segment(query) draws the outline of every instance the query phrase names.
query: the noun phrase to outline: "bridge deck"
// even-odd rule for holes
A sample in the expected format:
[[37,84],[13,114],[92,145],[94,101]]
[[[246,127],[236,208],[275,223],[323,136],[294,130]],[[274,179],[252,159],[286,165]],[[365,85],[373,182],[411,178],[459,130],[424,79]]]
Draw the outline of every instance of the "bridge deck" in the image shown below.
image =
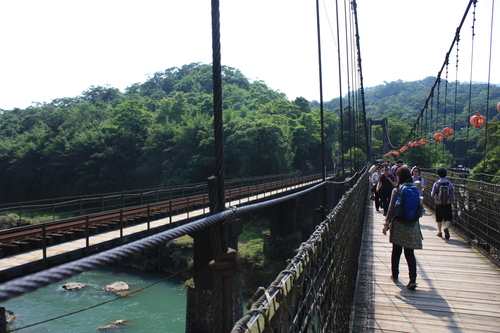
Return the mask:
[[485,258],[452,231],[450,241],[436,236],[437,230],[434,215],[426,213],[421,219],[424,249],[415,251],[417,262],[417,289],[412,291],[405,288],[408,281],[408,271],[404,254],[401,258],[399,282],[395,283],[391,281],[390,260],[392,245],[381,231],[384,219],[381,211],[376,213],[371,200],[368,207],[359,275],[358,288],[355,301],[355,318],[353,332],[500,332],[500,269]]

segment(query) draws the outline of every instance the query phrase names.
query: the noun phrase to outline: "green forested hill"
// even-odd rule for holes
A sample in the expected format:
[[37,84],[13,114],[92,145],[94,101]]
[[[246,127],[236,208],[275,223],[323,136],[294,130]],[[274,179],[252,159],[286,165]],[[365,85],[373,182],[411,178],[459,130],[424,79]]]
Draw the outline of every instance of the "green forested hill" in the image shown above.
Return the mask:
[[[15,201],[163,186],[185,183],[203,182],[214,173],[212,71],[211,66],[194,63],[154,74],[145,82],[132,85],[123,92],[111,87],[91,87],[75,98],[63,98],[23,109],[4,110],[0,116],[0,202]],[[289,102],[283,94],[272,90],[260,81],[251,82],[234,68],[223,67],[224,126],[225,144],[225,170],[227,178],[284,173],[294,171],[317,172],[321,159],[319,110],[310,110],[308,101],[302,98]],[[339,155],[332,151],[338,138],[332,128],[336,127],[337,117],[332,113],[325,117],[329,133],[326,137],[328,156]],[[334,163],[329,159],[329,168]]]
[[[124,93],[113,87],[92,86],[77,97],[66,97],[22,109],[0,110],[0,202],[8,202],[173,185],[185,183],[203,182],[214,173],[212,86],[212,69],[210,65],[195,63],[155,73],[143,83],[132,84]],[[263,81],[251,81],[235,68],[223,67],[224,152],[226,178],[293,172],[321,172],[321,148],[320,115],[318,103],[299,98],[290,102],[283,93],[271,90]],[[367,116],[374,119],[389,118],[391,140],[397,145],[410,130],[424,103],[434,82],[433,78],[415,82],[393,82],[365,90]],[[345,97],[343,117],[344,131],[339,130],[339,99],[325,103],[325,151],[327,169],[331,170],[341,155],[356,152],[364,154],[366,150],[362,124],[359,111],[351,113]],[[451,117],[457,104],[459,122],[466,124],[469,111],[484,108],[486,85],[473,85],[469,107],[469,85],[459,84],[456,99],[452,83],[448,85],[446,114]],[[481,131],[469,131],[469,150],[474,153],[474,163],[481,161]],[[381,154],[381,130],[374,129],[374,152],[378,158]],[[422,149],[420,153],[407,157],[408,161],[422,157],[427,165],[435,163],[432,156]],[[454,145],[465,152],[465,131],[457,131],[457,140]],[[500,88],[491,86],[491,99],[500,99]],[[491,105],[491,117],[497,118],[496,103]],[[453,147],[446,143],[447,157]],[[350,132],[351,124],[357,124],[356,131]],[[450,167],[457,161],[445,161]],[[364,155],[356,158],[364,163]]]
[[[436,84],[436,77],[428,77],[420,81],[405,82],[400,80],[365,89],[365,100],[367,117],[376,120],[387,117],[389,124],[389,137],[393,145],[398,147],[409,144],[405,139],[423,109],[423,116],[416,128],[415,135],[409,140],[417,140],[424,138],[432,141],[433,134],[450,125],[456,130],[454,135],[440,142],[410,150],[400,156],[410,165],[416,162],[420,162],[427,167],[434,167],[442,165],[446,167],[454,167],[461,165],[471,168],[476,168],[476,172],[498,173],[500,163],[500,156],[498,122],[500,114],[497,110],[497,105],[500,101],[500,87],[496,85],[489,85],[482,83],[447,82],[442,80]],[[373,141],[374,154],[379,156],[388,152],[382,152],[382,129],[374,126]],[[469,122],[470,117],[477,113],[481,114],[490,120],[487,125],[476,129]],[[334,100],[326,104],[329,109],[339,109],[339,100]],[[487,147],[488,157],[484,163],[484,155],[485,147]],[[430,97],[431,89],[435,84],[434,94]],[[423,107],[428,99],[427,109]],[[489,134],[485,135],[486,128]],[[344,106],[346,101],[344,97]]]

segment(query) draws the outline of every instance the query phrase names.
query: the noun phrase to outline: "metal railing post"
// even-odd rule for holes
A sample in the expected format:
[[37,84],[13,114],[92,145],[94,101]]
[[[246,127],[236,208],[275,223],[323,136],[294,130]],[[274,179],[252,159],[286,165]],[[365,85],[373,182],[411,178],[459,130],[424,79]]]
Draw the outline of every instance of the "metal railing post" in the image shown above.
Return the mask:
[[88,257],[89,253],[89,248],[90,244],[89,239],[90,235],[89,224],[89,216],[86,216],[85,226],[86,242],[86,254]]
[[42,244],[43,262],[44,267],[46,270],[48,266],[47,259],[47,239],[46,230],[46,226],[44,223],[42,226]]
[[123,243],[123,210],[120,210],[120,218],[119,222],[120,232],[120,242]]
[[150,228],[150,223],[151,219],[150,212],[150,205],[147,205],[147,229],[149,234]]
[[173,216],[172,211],[172,202],[170,199],[169,204],[169,220],[171,224],[172,222],[172,214]]

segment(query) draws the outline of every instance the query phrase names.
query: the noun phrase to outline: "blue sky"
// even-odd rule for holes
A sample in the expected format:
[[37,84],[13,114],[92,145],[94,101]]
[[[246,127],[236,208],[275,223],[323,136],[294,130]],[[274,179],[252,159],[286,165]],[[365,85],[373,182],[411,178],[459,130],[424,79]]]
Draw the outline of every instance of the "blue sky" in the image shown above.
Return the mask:
[[[56,98],[77,96],[91,86],[108,85],[122,90],[136,82],[144,82],[149,74],[193,62],[212,63],[211,36],[211,2],[207,0],[175,1],[145,0],[140,1],[118,0],[19,0],[13,1],[1,0],[0,5],[0,43],[2,51],[0,65],[0,109],[25,108],[33,102],[49,102]],[[263,81],[273,89],[282,91],[290,100],[302,96],[310,100],[319,99],[317,38],[316,33],[316,6],[314,0],[220,0],[222,64],[239,69],[248,79]],[[397,80],[411,81],[437,75],[469,0],[358,0],[358,13],[362,62],[365,88]],[[477,5],[473,60],[471,73],[472,11],[462,30],[460,46],[458,80],[487,82],[489,70],[491,83],[500,83],[500,67],[494,60],[500,58],[498,42],[492,51],[492,67],[488,69],[492,5],[492,0],[480,0]],[[329,100],[339,96],[335,34],[335,2],[323,0],[320,3],[322,32],[324,99]],[[455,81],[455,54],[452,54],[449,79]],[[500,39],[500,23],[493,27],[493,42]],[[499,17],[500,8],[495,8],[495,17]]]

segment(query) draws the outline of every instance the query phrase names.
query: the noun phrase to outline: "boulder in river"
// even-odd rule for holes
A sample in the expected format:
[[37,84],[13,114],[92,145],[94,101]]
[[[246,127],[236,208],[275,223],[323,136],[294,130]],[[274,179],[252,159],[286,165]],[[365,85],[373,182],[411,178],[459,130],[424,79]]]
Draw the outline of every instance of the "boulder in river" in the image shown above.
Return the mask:
[[14,312],[8,309],[5,309],[5,319],[7,323],[8,324],[12,324],[17,318],[17,316],[13,313]]
[[70,291],[74,291],[82,289],[85,285],[81,283],[71,282],[70,282],[63,285],[62,288]]
[[130,319],[120,319],[122,320],[117,320],[111,323],[98,327],[98,330],[111,330],[119,328],[125,325],[129,322],[130,322]]
[[129,285],[124,282],[118,281],[110,285],[108,285],[104,288],[106,291],[115,292],[119,292],[129,290]]

